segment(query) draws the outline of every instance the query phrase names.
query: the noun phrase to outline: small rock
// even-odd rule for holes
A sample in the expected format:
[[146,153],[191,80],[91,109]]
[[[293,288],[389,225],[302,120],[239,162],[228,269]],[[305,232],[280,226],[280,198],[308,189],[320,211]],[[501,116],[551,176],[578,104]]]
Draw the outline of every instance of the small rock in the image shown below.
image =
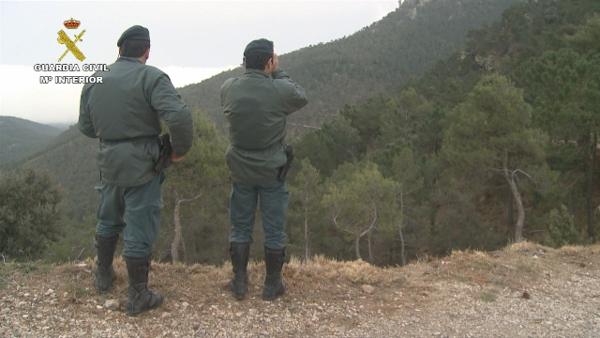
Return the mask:
[[376,289],[372,286],[367,284],[363,284],[361,287],[363,292],[367,293],[368,294],[372,294],[375,290]]
[[187,308],[190,304],[186,302],[183,302],[182,305],[184,308]]
[[522,292],[521,298],[526,299],[530,299],[531,297],[531,296],[527,291],[523,291],[523,294]]
[[49,296],[53,294],[54,292],[54,290],[50,288],[44,293],[45,296]]
[[118,300],[112,299],[108,299],[104,304],[104,308],[114,311],[118,309],[119,308],[119,304]]

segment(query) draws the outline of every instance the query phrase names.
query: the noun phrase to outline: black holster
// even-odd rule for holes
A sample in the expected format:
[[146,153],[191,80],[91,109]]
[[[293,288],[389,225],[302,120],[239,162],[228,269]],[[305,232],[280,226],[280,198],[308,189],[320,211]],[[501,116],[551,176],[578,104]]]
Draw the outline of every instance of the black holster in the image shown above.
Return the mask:
[[278,173],[277,178],[280,182],[284,182],[287,175],[292,164],[294,157],[293,147],[290,145],[285,145],[285,152],[287,160],[284,166],[280,167]]
[[159,157],[154,165],[154,171],[156,175],[160,174],[164,170],[170,166],[172,162],[171,161],[172,152],[173,152],[171,143],[170,138],[170,134],[166,133],[159,136]]

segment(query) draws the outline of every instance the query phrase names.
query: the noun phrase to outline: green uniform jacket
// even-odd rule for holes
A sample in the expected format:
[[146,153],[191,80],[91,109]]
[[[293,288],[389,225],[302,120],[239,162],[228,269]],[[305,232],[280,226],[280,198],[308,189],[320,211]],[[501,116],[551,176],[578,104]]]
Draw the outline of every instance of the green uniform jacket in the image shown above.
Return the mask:
[[280,70],[273,72],[272,77],[259,70],[247,70],[241,77],[228,79],[221,87],[221,104],[225,115],[229,123],[230,146],[227,152],[226,157],[233,181],[241,183],[267,185],[276,183],[278,168],[284,165],[286,161],[284,146],[287,116],[305,106],[308,103],[304,89],[292,81],[286,73]]
[[166,74],[157,68],[145,65],[135,58],[121,57],[110,66],[108,72],[98,72],[93,76],[100,76],[104,79],[102,84],[87,84],[82,88],[78,127],[82,133],[91,138],[100,138],[100,144],[97,159],[103,181],[112,184],[125,187],[141,185],[151,180],[153,176],[153,166],[159,155],[158,136],[161,132],[160,119],[164,120],[171,134],[173,150],[178,155],[183,155],[191,148],[193,136],[193,124],[190,111],[180,97]]

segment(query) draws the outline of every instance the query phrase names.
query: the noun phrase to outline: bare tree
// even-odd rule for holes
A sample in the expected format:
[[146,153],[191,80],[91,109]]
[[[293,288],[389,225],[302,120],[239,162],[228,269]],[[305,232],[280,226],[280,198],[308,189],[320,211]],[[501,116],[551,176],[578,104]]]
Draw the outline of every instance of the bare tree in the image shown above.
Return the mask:
[[503,162],[503,170],[504,176],[510,188],[515,204],[517,208],[517,219],[515,225],[515,242],[522,242],[524,239],[523,232],[525,217],[525,211],[523,203],[522,196],[519,190],[517,182],[517,175],[521,174],[531,179],[531,176],[524,171],[520,169],[516,169],[512,170],[508,168],[508,155],[505,154],[505,158]]
[[[375,229],[377,222],[378,215],[377,211],[377,207],[375,203],[372,203],[372,217],[370,223],[366,224],[361,224],[357,222],[353,224],[342,225],[338,223],[339,209],[337,210],[332,219],[334,224],[337,228],[350,235],[354,237],[355,252],[357,260],[362,258],[360,251],[360,240],[366,235],[370,233]],[[369,241],[369,258],[372,262],[373,257]],[[359,231],[355,232],[348,230],[348,228],[352,229],[356,229]]]
[[368,235],[369,253],[369,260],[373,263],[373,249],[371,236],[374,229],[381,225],[384,230],[389,228],[393,229],[392,212],[394,205],[394,197],[397,190],[397,183],[391,179],[385,178],[379,171],[377,165],[371,162],[362,163],[348,163],[337,169],[328,185],[323,198],[323,207],[330,208],[334,226],[342,231],[353,239],[357,259],[362,259],[360,251],[360,239]]
[[182,234],[181,213],[181,205],[184,203],[188,203],[199,199],[202,195],[201,193],[194,196],[190,198],[181,198],[178,193],[175,187],[173,190],[175,198],[175,204],[173,217],[174,223],[174,235],[173,240],[171,246],[171,254],[173,262],[179,262],[180,259],[179,251],[181,247],[184,259],[185,257],[185,251],[186,253],[185,244]]
[[400,213],[399,217],[400,219],[398,223],[398,231],[401,244],[401,262],[403,266],[406,265],[405,244],[404,236],[403,232],[404,224],[404,196],[403,189],[401,186],[399,194],[399,202],[400,206],[399,213]]

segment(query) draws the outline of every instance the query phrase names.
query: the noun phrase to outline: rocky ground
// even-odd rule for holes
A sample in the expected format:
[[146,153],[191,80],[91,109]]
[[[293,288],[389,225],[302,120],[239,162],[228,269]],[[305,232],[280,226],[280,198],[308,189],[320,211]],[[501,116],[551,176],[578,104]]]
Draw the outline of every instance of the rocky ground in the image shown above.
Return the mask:
[[339,262],[318,258],[305,264],[293,259],[285,268],[285,278],[289,289],[286,296],[274,302],[261,301],[260,296],[264,265],[256,262],[251,267],[251,291],[248,299],[240,302],[230,296],[225,287],[230,274],[230,265],[221,266],[154,264],[151,274],[151,286],[167,295],[163,307],[137,317],[128,317],[123,311],[126,294],[126,271],[122,261],[115,262],[118,277],[114,291],[106,295],[97,295],[93,288],[93,263],[89,261],[57,266],[34,263],[0,263],[0,336],[63,337],[171,337],[175,336],[220,337],[306,337],[544,337],[600,337],[600,246],[552,249],[529,243],[521,243],[496,252],[457,252],[448,257],[417,262],[401,268],[378,268],[363,262]]

